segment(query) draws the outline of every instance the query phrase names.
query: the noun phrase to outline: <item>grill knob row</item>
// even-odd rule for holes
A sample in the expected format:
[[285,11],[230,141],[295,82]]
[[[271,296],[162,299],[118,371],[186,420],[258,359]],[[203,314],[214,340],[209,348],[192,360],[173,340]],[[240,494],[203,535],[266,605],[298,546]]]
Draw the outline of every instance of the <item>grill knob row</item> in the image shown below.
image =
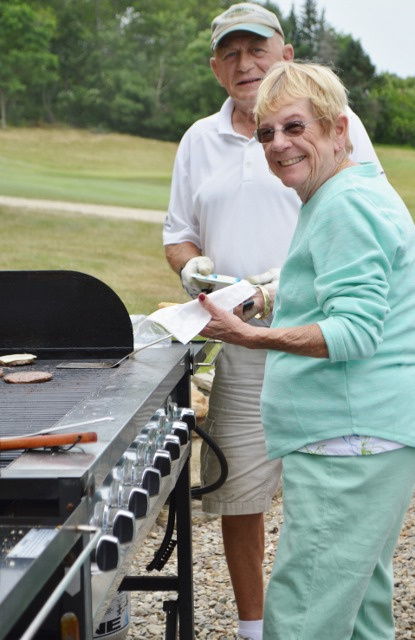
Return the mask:
[[96,499],[92,524],[101,528],[104,533],[99,540],[93,559],[100,571],[111,571],[118,568],[120,553],[120,544],[126,544],[134,541],[136,529],[136,520],[147,517],[150,509],[150,499],[160,493],[162,479],[170,475],[173,461],[180,459],[181,447],[189,442],[190,436],[189,430],[195,425],[194,410],[185,408],[179,408],[173,404],[167,417],[164,409],[158,410],[140,432],[106,478],[101,489],[94,494]]

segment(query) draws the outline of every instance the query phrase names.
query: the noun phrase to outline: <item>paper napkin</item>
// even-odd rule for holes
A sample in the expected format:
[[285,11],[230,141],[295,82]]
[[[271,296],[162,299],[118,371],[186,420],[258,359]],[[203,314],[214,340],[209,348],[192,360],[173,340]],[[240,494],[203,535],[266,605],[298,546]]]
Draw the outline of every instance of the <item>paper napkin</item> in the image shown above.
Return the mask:
[[[160,309],[149,315],[147,319],[161,325],[179,341],[184,344],[188,343],[190,340],[200,333],[209,321],[211,316],[201,305],[197,299],[184,304],[176,305]],[[255,288],[244,279],[237,283],[208,294],[209,298],[217,305],[225,310],[230,311],[235,307],[252,296],[256,292]]]

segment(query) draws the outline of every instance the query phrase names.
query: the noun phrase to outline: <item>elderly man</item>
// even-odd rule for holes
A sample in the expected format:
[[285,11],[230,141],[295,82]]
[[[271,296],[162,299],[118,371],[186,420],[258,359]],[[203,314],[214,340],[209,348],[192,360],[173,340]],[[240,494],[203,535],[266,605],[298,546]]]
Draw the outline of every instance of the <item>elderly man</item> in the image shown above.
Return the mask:
[[[216,273],[246,278],[275,292],[279,270],[286,257],[298,216],[300,200],[294,191],[285,187],[269,170],[262,147],[254,138],[255,123],[252,113],[259,85],[267,70],[276,62],[294,58],[293,46],[285,44],[283,31],[275,14],[254,3],[239,3],[213,19],[211,67],[218,81],[230,95],[218,113],[198,121],[186,132],[180,144],[174,167],[171,196],[163,237],[168,262],[180,276],[183,287],[194,298],[205,286],[192,277],[197,271],[203,274]],[[226,344],[216,368],[206,428],[221,448],[228,461],[229,471],[227,480],[221,488],[203,497],[202,509],[207,512],[221,515],[224,547],[239,616],[238,637],[262,640],[264,531],[264,516],[277,489],[281,471],[280,461],[267,459],[259,406],[266,352]],[[350,112],[350,128],[354,151],[351,157],[357,161],[376,161],[381,169],[365,129],[356,115]],[[202,485],[209,485],[219,477],[218,463],[211,451],[203,447],[201,459]],[[251,322],[269,326],[271,318],[265,317]]]

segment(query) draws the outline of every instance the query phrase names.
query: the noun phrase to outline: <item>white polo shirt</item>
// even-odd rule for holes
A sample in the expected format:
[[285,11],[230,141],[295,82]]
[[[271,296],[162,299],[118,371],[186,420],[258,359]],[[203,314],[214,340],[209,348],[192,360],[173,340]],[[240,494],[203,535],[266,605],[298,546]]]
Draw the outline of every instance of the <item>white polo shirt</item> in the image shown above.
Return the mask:
[[[214,269],[217,273],[239,277],[260,273],[272,267],[280,267],[285,260],[296,224],[301,201],[293,189],[285,187],[277,177],[270,173],[261,144],[234,131],[231,118],[234,106],[232,99],[228,98],[218,113],[198,121],[185,133],[179,146],[174,167],[170,202],[163,233],[163,244],[175,244],[187,241],[193,243],[214,262]],[[352,158],[357,161],[373,161],[379,163],[365,129],[356,115],[350,110],[350,133],[354,148]]]

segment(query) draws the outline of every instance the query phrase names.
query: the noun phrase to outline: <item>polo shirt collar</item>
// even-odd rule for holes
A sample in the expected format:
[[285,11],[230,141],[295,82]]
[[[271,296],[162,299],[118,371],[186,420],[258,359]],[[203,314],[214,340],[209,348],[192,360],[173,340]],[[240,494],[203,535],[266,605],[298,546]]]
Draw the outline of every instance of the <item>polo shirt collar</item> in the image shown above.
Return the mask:
[[[235,131],[232,125],[232,115],[234,108],[234,100],[229,96],[223,104],[219,113],[218,126],[218,131],[219,135],[230,135],[245,141],[247,140],[246,136],[243,135]],[[254,138],[248,139],[248,140],[251,144],[256,142]]]
[[232,115],[234,108],[234,102],[229,96],[222,106],[219,113],[218,130],[219,134],[230,135],[237,135],[233,128],[232,123]]

